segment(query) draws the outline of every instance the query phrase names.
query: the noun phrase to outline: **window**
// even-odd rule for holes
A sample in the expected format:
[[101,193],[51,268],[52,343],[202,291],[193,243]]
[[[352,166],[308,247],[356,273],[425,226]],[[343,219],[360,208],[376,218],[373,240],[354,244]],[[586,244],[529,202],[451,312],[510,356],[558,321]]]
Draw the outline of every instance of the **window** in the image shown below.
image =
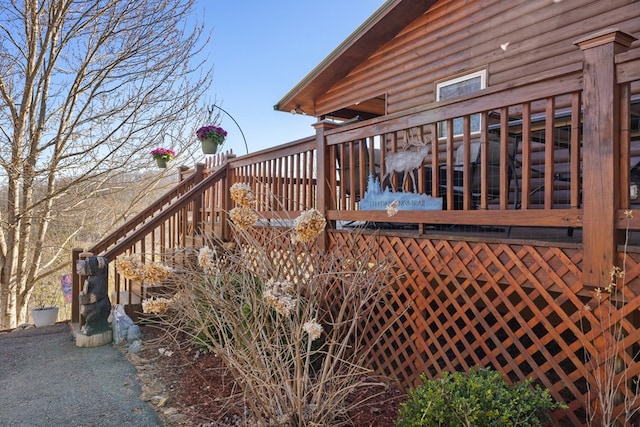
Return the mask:
[[[460,96],[467,95],[485,88],[486,86],[486,70],[481,70],[476,72],[445,81],[436,84],[436,101],[441,101]],[[470,117],[471,133],[480,131],[481,122],[480,114],[475,114]],[[463,132],[463,122],[462,118],[457,118],[453,120],[454,132],[454,136],[460,136]],[[438,125],[438,134],[439,138],[445,138],[447,133],[446,122],[440,122]]]

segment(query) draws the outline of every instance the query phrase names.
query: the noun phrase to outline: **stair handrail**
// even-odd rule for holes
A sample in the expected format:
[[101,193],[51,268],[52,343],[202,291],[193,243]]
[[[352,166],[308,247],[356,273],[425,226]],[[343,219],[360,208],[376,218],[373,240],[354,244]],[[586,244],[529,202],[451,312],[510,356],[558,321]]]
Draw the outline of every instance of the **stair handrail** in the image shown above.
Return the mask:
[[[143,226],[139,227],[101,255],[111,261],[117,256],[123,253],[135,242],[149,231],[154,229],[164,221],[168,217],[174,214],[201,195],[206,189],[212,186],[222,179],[226,178],[227,174],[227,167],[224,165],[194,186],[176,200],[172,200],[171,204],[162,209],[161,214],[153,216],[149,221],[145,222]],[[105,245],[100,242],[89,251],[95,254],[99,254],[98,250]]]
[[[155,228],[169,217],[175,214],[221,180],[226,179],[228,172],[228,163],[224,162],[218,169],[204,179],[197,175],[203,169],[199,168],[193,174],[183,180],[171,191],[151,206],[160,206],[161,214],[153,216],[148,222],[149,214],[143,216],[145,221],[141,221],[142,213],[138,215],[126,224],[130,228],[134,229],[132,234],[122,233],[121,228],[89,249],[89,253],[106,257],[109,263],[128,249],[147,233]],[[72,250],[72,296],[71,319],[72,323],[79,323],[81,319],[79,307],[80,278],[76,269],[76,262],[81,259],[83,250],[77,248]],[[175,196],[186,189],[189,185],[193,186],[175,200]],[[156,209],[151,207],[142,212],[148,212],[153,211],[152,215],[156,214]],[[102,252],[112,243],[116,244],[105,252]],[[136,228],[133,224],[142,225]],[[124,235],[124,239],[116,241]]]
[[111,245],[115,243],[120,239],[127,236],[127,234],[143,225],[149,218],[154,216],[157,212],[161,212],[163,208],[181,195],[186,193],[188,189],[193,187],[201,178],[203,173],[203,165],[198,165],[195,171],[181,181],[173,188],[136,215],[88,250],[90,252],[96,254],[103,252]]

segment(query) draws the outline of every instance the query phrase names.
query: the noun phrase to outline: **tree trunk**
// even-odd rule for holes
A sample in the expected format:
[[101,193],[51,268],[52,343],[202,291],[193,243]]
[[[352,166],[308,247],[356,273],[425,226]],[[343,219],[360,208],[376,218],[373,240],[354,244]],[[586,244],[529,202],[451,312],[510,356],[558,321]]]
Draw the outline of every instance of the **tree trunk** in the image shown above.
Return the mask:
[[[151,149],[164,142],[177,153],[194,154],[194,131],[205,119],[207,113],[197,106],[212,82],[212,68],[192,64],[195,55],[205,47],[201,41],[202,27],[195,24],[191,15],[195,0],[143,0],[135,2],[89,2],[81,0],[52,0],[45,2],[0,2],[0,16],[8,17],[0,27],[0,38],[4,41],[0,66],[0,143],[3,174],[8,177],[7,184],[0,183],[0,200],[8,200],[0,209],[0,329],[12,328],[27,320],[29,300],[37,297],[42,286],[54,287],[59,292],[58,280],[45,279],[69,267],[71,247],[87,244],[87,240],[74,241],[84,231],[85,237],[107,232],[114,224],[102,216],[105,210],[128,206],[134,210],[140,207],[112,200],[100,204],[97,195],[112,197],[162,179],[158,173],[137,182],[122,182],[128,172],[149,169]],[[97,229],[83,229],[87,217]],[[121,219],[126,210],[120,209],[112,217]]]

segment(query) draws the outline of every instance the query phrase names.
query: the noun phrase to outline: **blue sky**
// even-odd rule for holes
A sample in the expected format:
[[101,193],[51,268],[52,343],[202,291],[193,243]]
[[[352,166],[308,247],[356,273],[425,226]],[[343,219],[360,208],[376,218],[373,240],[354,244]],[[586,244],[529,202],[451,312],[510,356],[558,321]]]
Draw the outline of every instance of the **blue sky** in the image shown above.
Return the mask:
[[[212,103],[215,99],[237,121],[245,135],[249,151],[253,152],[315,134],[312,125],[316,118],[274,111],[273,106],[384,3],[384,0],[327,0],[320,2],[293,0],[276,0],[268,1],[244,0],[226,1],[197,0],[196,9],[199,18],[204,16],[207,31],[211,31],[211,40],[208,46],[209,61],[214,63],[213,83],[208,95]],[[223,150],[232,149],[238,155],[245,154],[246,150],[240,132],[231,119],[222,113],[222,125],[229,133]]]

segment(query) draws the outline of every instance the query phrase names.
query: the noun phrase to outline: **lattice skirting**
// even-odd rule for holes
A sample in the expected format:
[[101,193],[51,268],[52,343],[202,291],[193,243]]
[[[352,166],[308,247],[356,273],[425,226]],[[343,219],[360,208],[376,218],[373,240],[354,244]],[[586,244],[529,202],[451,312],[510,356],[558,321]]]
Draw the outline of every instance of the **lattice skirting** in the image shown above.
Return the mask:
[[[442,371],[465,371],[476,365],[491,366],[514,382],[533,377],[542,386],[550,389],[553,397],[566,403],[570,409],[554,412],[555,421],[563,425],[579,426],[585,423],[589,401],[595,402],[599,372],[608,361],[616,365],[616,412],[624,416],[625,411],[624,395],[630,396],[638,390],[640,338],[640,266],[638,254],[619,255],[626,269],[625,284],[619,283],[611,295],[603,287],[599,300],[594,289],[585,289],[581,283],[582,251],[575,247],[558,247],[503,243],[475,242],[377,235],[376,239],[381,253],[394,258],[397,272],[390,283],[384,306],[365,327],[372,350],[371,367],[381,374],[396,380],[406,389],[420,384],[419,374],[424,371],[430,379],[436,377]],[[329,233],[330,246],[352,244],[352,236],[338,231]],[[639,406],[640,402],[627,402],[627,406]],[[360,235],[363,242],[371,237]]]
[[[628,399],[639,391],[640,367],[640,253],[619,254],[619,263],[626,273],[609,294],[604,283],[599,294],[596,289],[584,287],[581,281],[583,253],[579,246],[528,245],[521,242],[498,242],[433,239],[414,237],[332,231],[327,233],[330,250],[348,244],[357,250],[369,248],[373,239],[379,252],[374,255],[390,257],[394,266],[383,301],[362,327],[370,352],[370,367],[407,390],[420,384],[420,373],[434,379],[443,371],[465,371],[477,365],[495,368],[511,381],[521,381],[530,378],[551,391],[553,398],[565,402],[569,409],[556,411],[552,416],[559,426],[584,426],[590,408],[597,410],[598,385],[604,372],[613,372],[615,411],[623,425],[640,425],[640,416],[625,421],[624,416],[640,406],[640,396],[634,403]],[[255,237],[267,248],[275,243],[273,233],[257,227]]]

